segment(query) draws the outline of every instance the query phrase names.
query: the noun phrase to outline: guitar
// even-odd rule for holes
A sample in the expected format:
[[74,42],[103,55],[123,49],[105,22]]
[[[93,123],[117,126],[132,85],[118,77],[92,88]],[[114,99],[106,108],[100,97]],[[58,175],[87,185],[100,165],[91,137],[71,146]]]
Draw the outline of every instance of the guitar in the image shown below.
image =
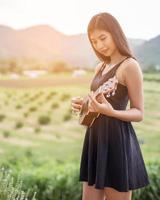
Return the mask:
[[[83,102],[82,107],[79,113],[79,122],[81,125],[88,126],[90,127],[93,123],[96,118],[100,115],[100,113],[94,112],[90,112],[88,109],[89,101],[89,97],[87,96],[89,95],[85,96]],[[117,76],[115,76],[111,78],[105,82],[94,92],[94,96],[97,97],[98,97],[99,94],[102,93],[107,97],[111,97],[110,96],[109,92],[112,91],[111,93],[113,97],[115,95],[115,91],[117,88],[118,81],[116,77]]]

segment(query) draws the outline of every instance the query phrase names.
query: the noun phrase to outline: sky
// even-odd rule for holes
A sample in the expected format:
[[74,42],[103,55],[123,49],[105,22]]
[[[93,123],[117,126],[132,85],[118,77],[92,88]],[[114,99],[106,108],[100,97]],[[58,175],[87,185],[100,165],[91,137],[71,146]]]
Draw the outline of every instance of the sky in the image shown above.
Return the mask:
[[44,24],[49,25],[53,27],[57,30],[67,35],[72,35],[82,33],[86,33],[88,24],[91,18],[96,14],[102,12],[108,12],[112,14],[119,22],[126,36],[129,38],[145,39],[147,40],[155,37],[160,34],[160,27],[159,23],[160,17],[160,0],[94,0],[0,0],[0,25],[6,25],[16,29],[21,29],[36,25]]

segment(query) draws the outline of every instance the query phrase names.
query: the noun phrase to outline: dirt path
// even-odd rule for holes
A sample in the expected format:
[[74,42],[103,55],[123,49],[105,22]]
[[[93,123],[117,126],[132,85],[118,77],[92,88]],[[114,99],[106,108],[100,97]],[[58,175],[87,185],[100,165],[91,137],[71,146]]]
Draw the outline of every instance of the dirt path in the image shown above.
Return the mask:
[[71,77],[69,78],[59,78],[53,79],[49,78],[43,79],[36,79],[18,80],[0,80],[0,87],[11,88],[25,88],[42,87],[46,87],[61,86],[77,84],[88,84],[90,81],[91,80],[87,77],[79,77],[75,78]]

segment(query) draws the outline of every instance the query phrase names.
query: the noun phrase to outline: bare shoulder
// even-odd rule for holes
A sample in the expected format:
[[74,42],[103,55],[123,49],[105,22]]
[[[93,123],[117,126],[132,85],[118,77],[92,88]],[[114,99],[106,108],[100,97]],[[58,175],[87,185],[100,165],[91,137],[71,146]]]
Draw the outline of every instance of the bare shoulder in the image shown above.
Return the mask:
[[124,73],[126,73],[137,72],[141,74],[142,72],[142,70],[138,61],[133,58],[130,58],[124,61],[124,66],[123,64],[124,68],[123,66]]
[[134,82],[135,87],[137,84],[137,88],[143,81],[143,75],[142,70],[138,61],[132,58],[130,58],[128,59],[124,62],[124,68],[123,73],[124,71],[124,77],[123,75],[124,79],[125,85],[133,85]]
[[116,75],[117,73],[117,77],[120,83],[126,86],[126,79],[132,78],[130,77],[132,76],[137,76],[138,73],[142,78],[142,73],[141,68],[138,62],[138,61],[133,58],[129,58],[125,60],[118,69]]

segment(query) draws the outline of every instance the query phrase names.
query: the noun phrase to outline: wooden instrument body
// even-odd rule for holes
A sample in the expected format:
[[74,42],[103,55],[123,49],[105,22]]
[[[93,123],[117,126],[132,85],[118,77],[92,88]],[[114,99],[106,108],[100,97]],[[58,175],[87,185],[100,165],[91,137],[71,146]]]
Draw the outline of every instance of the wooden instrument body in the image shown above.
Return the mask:
[[91,112],[88,110],[89,98],[87,95],[84,100],[84,102],[82,106],[82,108],[79,115],[79,122],[81,125],[90,126],[93,124],[94,120],[98,117],[100,113],[95,112]]

